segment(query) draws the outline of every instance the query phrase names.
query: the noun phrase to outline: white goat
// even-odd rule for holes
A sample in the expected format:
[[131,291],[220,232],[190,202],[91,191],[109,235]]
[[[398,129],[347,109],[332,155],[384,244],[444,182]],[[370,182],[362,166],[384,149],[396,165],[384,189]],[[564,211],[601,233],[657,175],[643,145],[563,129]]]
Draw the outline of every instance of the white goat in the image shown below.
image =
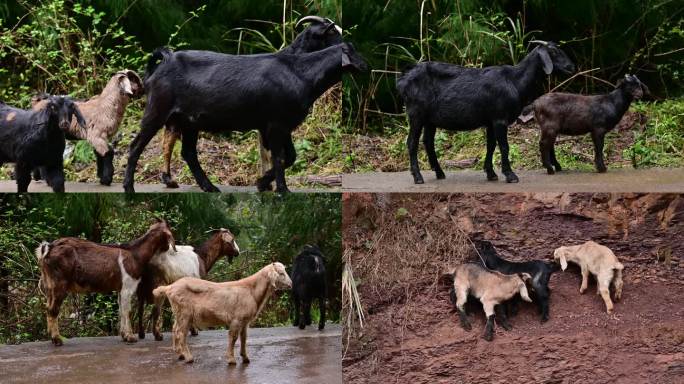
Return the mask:
[[614,294],[615,300],[620,300],[623,286],[622,273],[624,266],[618,260],[614,253],[607,247],[592,241],[588,241],[583,244],[572,246],[561,246],[554,251],[554,260],[560,261],[562,271],[566,270],[569,261],[574,263],[580,266],[582,277],[582,281],[580,289],[581,294],[586,291],[588,284],[588,279],[589,273],[593,274],[596,278],[597,282],[597,295],[600,294],[605,302],[607,313],[611,313],[613,309],[613,304],[610,297],[609,287],[612,281],[615,289]]

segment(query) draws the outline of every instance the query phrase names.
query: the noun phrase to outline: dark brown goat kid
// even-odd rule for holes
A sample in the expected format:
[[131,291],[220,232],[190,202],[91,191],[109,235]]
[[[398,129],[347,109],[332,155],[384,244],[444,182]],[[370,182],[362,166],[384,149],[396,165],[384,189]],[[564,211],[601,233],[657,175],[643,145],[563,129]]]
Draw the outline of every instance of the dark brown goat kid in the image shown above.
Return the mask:
[[556,137],[560,134],[576,136],[590,133],[593,141],[595,153],[595,165],[598,172],[603,174],[607,169],[604,162],[603,152],[604,140],[605,135],[617,125],[634,99],[640,99],[645,94],[649,94],[648,88],[635,75],[627,75],[618,84],[615,90],[607,94],[589,96],[565,93],[549,93],[536,100],[534,104],[535,117],[541,129],[540,148],[543,166],[547,169],[548,175],[563,170],[556,158],[554,148]]
[[158,219],[142,237],[125,244],[100,244],[78,238],[68,237],[59,239],[50,243],[44,242],[35,250],[41,270],[41,276],[39,286],[47,299],[47,323],[53,344],[60,346],[62,342],[58,326],[58,317],[61,304],[69,292],[78,293],[87,293],[91,292],[108,293],[114,291],[119,292],[120,334],[125,342],[135,342],[138,338],[132,333],[130,318],[131,300],[141,279],[144,267],[154,255],[175,247],[175,242],[167,222]]

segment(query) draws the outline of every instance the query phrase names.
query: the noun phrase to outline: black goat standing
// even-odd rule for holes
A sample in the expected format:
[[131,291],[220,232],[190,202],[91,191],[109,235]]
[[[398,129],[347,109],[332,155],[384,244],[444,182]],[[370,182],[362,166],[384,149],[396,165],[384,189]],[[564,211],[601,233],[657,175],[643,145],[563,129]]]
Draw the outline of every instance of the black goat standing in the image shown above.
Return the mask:
[[602,173],[607,171],[603,156],[604,136],[618,124],[634,99],[638,99],[649,93],[649,89],[635,75],[626,75],[624,79],[620,80],[615,90],[607,94],[589,96],[565,93],[549,93],[541,97],[534,102],[534,109],[535,117],[541,129],[540,148],[542,163],[548,174],[552,174],[563,169],[555,157],[555,141],[558,134],[573,135],[591,134],[595,152],[595,166],[598,172]]
[[422,131],[425,148],[431,168],[435,171],[437,179],[444,179],[445,175],[438,162],[434,146],[434,138],[437,127],[455,131],[466,131],[486,127],[487,146],[485,168],[488,180],[499,180],[492,163],[493,153],[498,143],[501,154],[502,171],[506,177],[507,182],[518,182],[518,178],[512,170],[509,160],[508,127],[519,115],[523,108],[540,95],[542,79],[553,72],[572,73],[575,69],[574,64],[554,42],[540,42],[538,46],[516,65],[493,66],[484,68],[470,68],[439,62],[425,62],[419,63],[403,73],[397,81],[397,88],[406,106],[410,127],[407,143],[410,160],[410,170],[416,184],[424,183],[419,167],[417,155],[419,141]]
[[0,103],[0,166],[4,163],[15,163],[15,174],[18,188],[18,192],[27,192],[31,179],[32,168],[40,168],[46,180],[55,192],[64,192],[63,154],[65,147],[65,132],[71,123],[72,116],[76,116],[79,125],[85,129],[86,123],[78,108],[70,98],[58,96],[50,96],[45,109],[38,111],[28,111],[16,108]]
[[[245,55],[230,55],[207,51],[185,51],[173,52],[164,48],[155,50],[148,64],[144,84],[147,94],[147,103],[139,133],[131,143],[124,181],[125,192],[134,192],[134,174],[138,159],[145,147],[160,128],[165,125],[171,129],[181,131],[183,137],[181,153],[202,190],[215,192],[219,191],[210,181],[199,164],[196,146],[200,130],[212,132],[258,130],[263,140],[264,147],[272,153],[272,168],[256,181],[259,191],[270,190],[274,179],[277,192],[286,192],[285,170],[295,162],[296,154],[291,134],[307,116],[315,100],[341,79],[343,71],[352,70],[362,71],[366,69],[365,61],[356,52],[351,44],[340,43],[312,53],[294,54],[282,51],[271,54]],[[335,25],[331,24],[328,28],[335,31]]]
[[327,289],[325,259],[318,246],[306,246],[294,260],[291,274],[292,284],[292,293],[295,314],[293,322],[293,326],[297,326],[302,329],[311,324],[311,304],[314,299],[318,299],[320,314],[318,330],[323,330],[325,325]]
[[535,296],[542,322],[546,322],[549,317],[549,306],[550,290],[548,285],[551,275],[555,272],[560,270],[559,264],[537,260],[521,262],[511,262],[500,257],[494,248],[491,242],[483,240],[476,240],[475,244],[482,262],[486,268],[508,275],[526,273],[531,276],[530,282]]

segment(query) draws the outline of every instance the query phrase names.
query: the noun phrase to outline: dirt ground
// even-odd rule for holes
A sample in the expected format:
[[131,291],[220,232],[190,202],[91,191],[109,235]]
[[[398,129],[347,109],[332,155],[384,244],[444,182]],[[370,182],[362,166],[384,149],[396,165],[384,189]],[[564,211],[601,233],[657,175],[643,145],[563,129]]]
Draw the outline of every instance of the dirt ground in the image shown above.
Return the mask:
[[[395,195],[345,194],[344,229],[345,248],[354,272],[365,316],[364,329],[356,326],[343,336],[343,376],[347,383],[486,383],[532,382],[539,383],[681,383],[684,376],[684,262],[680,259],[684,249],[684,197],[679,195],[595,194],[513,194]],[[493,342],[483,340],[485,320],[481,307],[469,304],[469,315],[473,328],[469,333],[462,329],[448,297],[448,287],[438,283],[439,270],[454,262],[441,240],[453,231],[491,240],[500,254],[511,260],[550,259],[556,246],[575,244],[591,239],[610,247],[625,266],[623,297],[611,315],[607,314],[602,300],[595,293],[595,282],[592,278],[587,293],[578,294],[581,280],[578,267],[572,265],[564,272],[556,272],[551,279],[550,321],[541,324],[534,304],[523,303],[520,313],[511,319],[513,330],[507,332],[497,325]],[[417,233],[415,244],[394,244],[406,238],[406,233]],[[475,257],[471,254],[461,255],[466,262]],[[387,231],[387,227],[397,228],[399,235]]]

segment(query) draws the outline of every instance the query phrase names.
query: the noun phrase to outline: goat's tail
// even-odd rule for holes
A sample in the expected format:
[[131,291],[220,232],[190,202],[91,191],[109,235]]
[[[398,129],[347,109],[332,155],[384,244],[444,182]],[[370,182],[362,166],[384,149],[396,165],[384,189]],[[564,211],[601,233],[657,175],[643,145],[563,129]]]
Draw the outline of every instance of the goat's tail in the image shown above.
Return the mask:
[[154,72],[160,64],[170,56],[173,52],[169,48],[165,47],[161,47],[154,50],[147,64],[144,77],[144,81],[148,79]]
[[154,297],[157,298],[158,298],[163,295],[165,296],[166,294],[166,290],[168,286],[159,286],[152,291]]
[[40,243],[40,244],[35,250],[35,255],[39,262],[41,262],[45,256],[49,253],[50,247],[50,243],[44,241]]

